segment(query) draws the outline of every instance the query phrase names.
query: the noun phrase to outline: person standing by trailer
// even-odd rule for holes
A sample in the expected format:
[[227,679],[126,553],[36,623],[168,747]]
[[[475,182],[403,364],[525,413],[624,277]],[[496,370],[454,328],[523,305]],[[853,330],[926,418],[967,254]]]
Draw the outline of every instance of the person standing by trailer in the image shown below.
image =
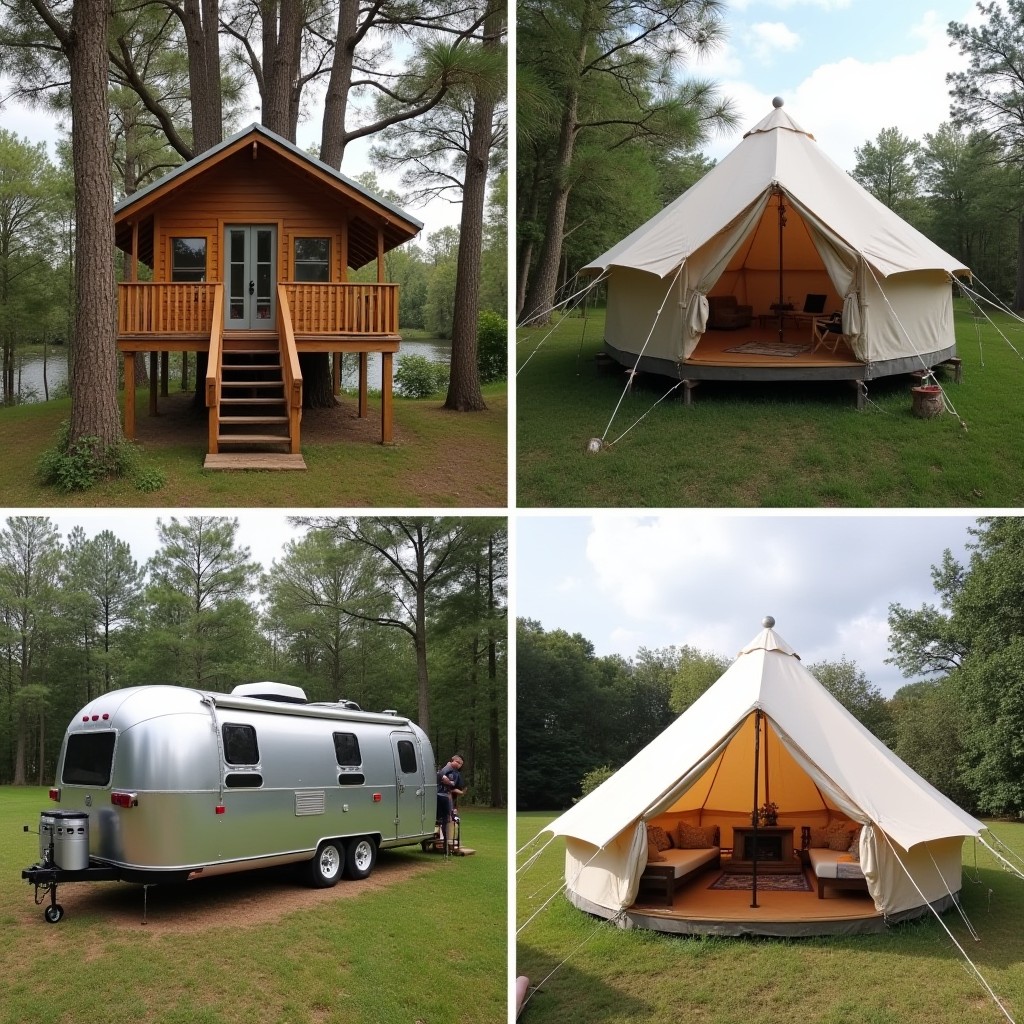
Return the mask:
[[461,770],[464,765],[464,758],[456,752],[437,773],[438,815],[442,831],[442,837],[447,844],[450,834],[450,827],[455,818],[457,807],[457,798],[466,791]]

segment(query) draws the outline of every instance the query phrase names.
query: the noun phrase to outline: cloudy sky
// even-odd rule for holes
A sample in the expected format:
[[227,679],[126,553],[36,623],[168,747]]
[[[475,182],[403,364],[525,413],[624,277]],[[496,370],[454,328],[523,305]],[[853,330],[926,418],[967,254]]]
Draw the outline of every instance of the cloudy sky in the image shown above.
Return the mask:
[[971,0],[731,0],[727,4],[728,43],[716,53],[689,68],[690,73],[715,79],[740,110],[740,129],[715,141],[706,152],[719,159],[737,145],[745,131],[771,111],[773,96],[783,96],[787,112],[847,171],[855,166],[854,148],[874,139],[883,128],[894,126],[918,141],[950,117],[946,72],[962,69],[964,61],[948,41],[945,28],[950,21],[978,23],[980,19]]
[[[108,528],[121,540],[129,544],[134,559],[141,564],[154,554],[159,546],[157,518],[167,521],[172,517],[183,518],[197,513],[191,510],[173,509],[160,512],[147,509],[133,510],[41,510],[38,514],[46,514],[65,540],[75,525],[81,525],[87,536],[92,537]],[[239,519],[238,545],[249,548],[253,559],[268,570],[274,559],[280,559],[285,544],[290,540],[301,538],[306,531],[289,526],[285,512],[244,509],[236,512],[214,511],[213,515],[226,515]],[[12,510],[5,510],[6,514],[23,514]]]
[[759,631],[764,615],[776,617],[776,631],[796,649],[805,663],[849,656],[887,696],[906,682],[896,668],[883,663],[888,655],[887,610],[892,602],[915,608],[935,600],[929,571],[948,547],[963,562],[973,517],[946,515],[761,515],[682,512],[650,517],[610,512],[589,517],[520,515],[517,522],[515,608],[517,616],[539,620],[547,631],[559,628],[588,637],[600,656],[615,653],[631,658],[641,646],[654,648],[685,644],[731,657]]

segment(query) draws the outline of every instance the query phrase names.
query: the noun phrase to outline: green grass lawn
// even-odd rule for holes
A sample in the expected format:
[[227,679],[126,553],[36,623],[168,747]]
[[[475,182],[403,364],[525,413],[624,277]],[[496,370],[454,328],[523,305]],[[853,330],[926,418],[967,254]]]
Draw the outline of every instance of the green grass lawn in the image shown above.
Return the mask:
[[148,390],[138,390],[136,400],[138,435],[143,467],[161,472],[167,483],[157,490],[142,493],[130,481],[110,481],[85,492],[67,494],[40,484],[35,470],[41,453],[53,444],[59,423],[70,417],[70,399],[0,409],[0,432],[5,456],[0,465],[0,504],[10,507],[84,506],[219,507],[502,507],[507,506],[507,384],[484,386],[486,413],[453,413],[441,409],[441,399],[394,399],[395,444],[380,446],[379,398],[371,398],[369,417],[360,421],[354,415],[355,399],[345,396],[339,409],[307,411],[303,418],[303,451],[307,472],[212,472],[202,469],[206,451],[206,412],[192,413],[188,394],[160,400],[160,415],[155,419],[148,415]]
[[[654,1024],[724,1024],[813,1022],[817,1024],[958,1024],[966,1020],[995,1023],[1006,1019],[971,973],[934,916],[897,927],[881,935],[784,940],[675,937],[641,930],[623,931],[574,909],[560,893],[530,924],[522,925],[562,884],[565,842],[557,839],[517,880],[517,924],[519,929],[516,972],[538,983],[568,957],[530,1002],[521,1019],[532,1024],[569,1020],[615,1024],[640,1020]],[[973,842],[966,842],[963,905],[981,940],[975,943],[955,910],[943,919],[1012,1014],[1024,1020],[1024,882],[999,869],[993,857],[979,845],[976,872]],[[552,813],[522,813],[517,819],[517,849],[522,847],[553,817]],[[1024,855],[1024,824],[992,823],[993,831],[1017,852]]]
[[[625,373],[598,369],[593,358],[602,349],[603,311],[583,318],[568,317],[537,350],[548,328],[518,330],[518,365],[536,353],[517,377],[517,498],[519,506],[604,507],[1018,507],[1024,503],[1024,363],[986,322],[981,329],[981,348],[971,315],[957,304],[956,328],[964,381],[957,386],[944,374],[948,395],[968,427],[965,432],[952,414],[925,421],[912,416],[906,376],[869,382],[869,406],[858,414],[850,384],[700,384],[692,407],[685,407],[673,396],[651,409],[673,383],[662,377],[644,376],[623,403],[605,440],[612,441],[649,410],[649,414],[612,448],[591,456],[584,451],[589,438],[601,437],[623,390]],[[996,318],[1019,352],[1024,352],[1024,332],[1005,317]]]
[[[336,889],[318,891],[260,872],[187,883],[182,901],[183,927],[175,927],[176,907],[164,905],[148,926],[142,924],[142,888],[124,883],[79,883],[65,885],[59,895],[67,908],[74,890],[94,889],[88,909],[69,909],[61,924],[47,925],[19,871],[37,858],[38,838],[21,832],[22,823],[37,827],[39,811],[49,806],[45,789],[0,788],[0,963],[0,1020],[5,1024],[143,1023],[155,1024],[253,1024],[259,1022],[306,1024],[496,1024],[507,1019],[506,814],[464,807],[463,840],[477,855],[447,860],[415,848],[384,852],[362,895],[358,883],[341,882]],[[407,877],[372,887],[368,884],[407,862],[420,869]],[[160,886],[149,893],[150,907],[160,903]],[[203,911],[204,893],[216,904],[216,912]]]

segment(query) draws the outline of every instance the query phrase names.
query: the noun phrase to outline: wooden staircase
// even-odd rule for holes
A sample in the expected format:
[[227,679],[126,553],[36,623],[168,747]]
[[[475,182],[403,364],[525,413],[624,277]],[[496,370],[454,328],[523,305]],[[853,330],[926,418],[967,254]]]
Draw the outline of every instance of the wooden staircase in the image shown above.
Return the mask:
[[292,423],[289,413],[285,377],[278,334],[271,332],[224,332],[220,348],[219,383],[219,400],[210,412],[216,416],[216,424],[211,423],[211,449],[205,464],[207,468],[305,469],[305,463],[291,435]]

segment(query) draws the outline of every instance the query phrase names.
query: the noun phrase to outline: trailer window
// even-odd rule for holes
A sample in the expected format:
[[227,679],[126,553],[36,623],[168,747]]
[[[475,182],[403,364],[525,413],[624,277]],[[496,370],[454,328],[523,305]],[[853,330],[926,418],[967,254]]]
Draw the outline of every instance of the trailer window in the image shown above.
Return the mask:
[[259,763],[259,755],[255,727],[248,725],[225,724],[222,728],[225,761],[230,764],[239,765],[254,765]]
[[236,772],[234,773],[228,773],[225,778],[225,785],[229,788],[258,788],[262,786],[263,780],[261,774]]
[[337,760],[337,764],[341,767],[356,767],[362,764],[358,738],[355,734],[334,732],[333,737]]
[[406,774],[413,774],[417,772],[417,762],[414,744],[410,741],[406,740],[399,740],[397,746],[401,771]]
[[344,772],[339,774],[338,779],[338,784],[342,786],[360,786],[364,784],[365,778],[362,773],[350,772]]
[[62,774],[62,780],[64,784],[106,786],[110,781],[115,740],[115,733],[111,731],[104,732],[73,734],[69,736]]

